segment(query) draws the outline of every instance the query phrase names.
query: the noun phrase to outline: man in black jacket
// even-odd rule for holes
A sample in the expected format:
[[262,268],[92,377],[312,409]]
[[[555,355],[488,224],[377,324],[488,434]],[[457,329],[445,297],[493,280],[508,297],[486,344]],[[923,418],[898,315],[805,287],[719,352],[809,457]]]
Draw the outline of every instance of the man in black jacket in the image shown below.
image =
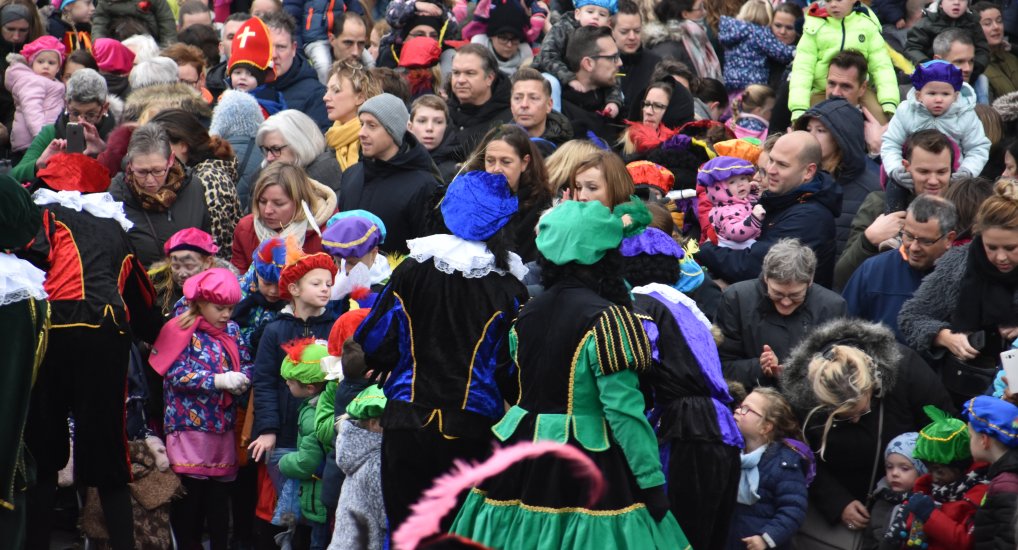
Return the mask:
[[550,83],[536,70],[529,67],[522,67],[512,77],[511,109],[514,122],[525,130],[545,156],[550,155],[557,147],[573,138],[573,131],[569,120],[562,114],[553,110]]
[[448,100],[451,122],[458,132],[459,146],[464,156],[469,155],[491,127],[510,121],[512,117],[510,109],[510,82],[498,69],[498,62],[491,50],[479,44],[469,44],[460,48],[453,58],[451,75],[452,95]]
[[383,93],[366,101],[359,107],[361,160],[347,169],[343,175],[344,192],[340,196],[339,209],[343,211],[362,209],[373,213],[382,219],[387,229],[387,240],[379,247],[385,252],[408,253],[406,240],[427,235],[427,216],[432,196],[442,180],[428,152],[407,129],[409,114],[404,103],[393,94]]
[[618,3],[618,13],[612,17],[612,35],[620,51],[622,66],[619,72],[619,83],[629,110],[628,119],[638,121],[643,107],[638,101],[650,82],[655,68],[661,57],[643,47],[641,36],[643,22],[639,7],[636,3],[630,0],[623,0]]
[[587,91],[579,92],[571,86],[564,86],[562,93],[562,112],[573,124],[575,138],[587,139],[587,132],[591,131],[600,138],[610,143],[617,141],[621,126],[612,123],[618,118],[618,112],[612,117],[605,113],[609,93],[615,85],[616,74],[622,65],[620,51],[613,38],[610,29],[603,27],[581,27],[574,31],[569,41],[566,51],[566,62],[575,73],[576,79]]

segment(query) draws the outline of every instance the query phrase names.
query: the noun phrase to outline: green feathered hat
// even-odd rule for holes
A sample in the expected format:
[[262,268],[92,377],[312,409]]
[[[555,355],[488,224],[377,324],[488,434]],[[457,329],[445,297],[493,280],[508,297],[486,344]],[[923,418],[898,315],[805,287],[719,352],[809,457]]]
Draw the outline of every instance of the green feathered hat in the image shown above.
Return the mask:
[[378,385],[372,384],[366,388],[353,399],[346,407],[346,412],[351,419],[359,420],[363,420],[380,417],[386,405],[387,401],[382,389]]
[[947,413],[932,405],[926,405],[923,410],[933,422],[921,429],[913,454],[915,458],[937,464],[951,464],[955,462],[970,459],[971,455],[968,430],[965,422],[952,417]]
[[281,366],[280,374],[284,380],[296,380],[303,384],[311,384],[325,381],[326,374],[320,364],[321,359],[329,356],[327,345],[324,341],[318,341],[313,338],[300,338],[292,341],[282,346],[286,354]]

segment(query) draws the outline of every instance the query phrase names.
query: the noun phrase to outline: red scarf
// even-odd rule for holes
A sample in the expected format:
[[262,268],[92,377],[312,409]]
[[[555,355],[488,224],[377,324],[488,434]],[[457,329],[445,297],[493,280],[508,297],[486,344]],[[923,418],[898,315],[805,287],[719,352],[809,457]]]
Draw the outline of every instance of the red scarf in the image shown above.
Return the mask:
[[154,345],[148,362],[160,376],[164,376],[172,365],[188,347],[195,332],[200,330],[218,342],[227,354],[233,371],[240,371],[239,351],[235,339],[228,334],[226,328],[219,329],[215,327],[200,316],[189,328],[182,328],[179,324],[179,316],[163,327]]

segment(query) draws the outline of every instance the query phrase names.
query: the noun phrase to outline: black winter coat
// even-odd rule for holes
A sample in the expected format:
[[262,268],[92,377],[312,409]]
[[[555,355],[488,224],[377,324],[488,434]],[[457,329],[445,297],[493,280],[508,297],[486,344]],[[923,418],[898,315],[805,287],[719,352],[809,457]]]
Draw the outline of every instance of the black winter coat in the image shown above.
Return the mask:
[[932,59],[933,53],[933,41],[939,35],[952,28],[957,28],[966,32],[973,40],[975,47],[974,65],[969,82],[974,83],[976,78],[981,75],[989,64],[989,50],[987,41],[981,27],[978,16],[970,11],[966,11],[958,19],[951,19],[939,9],[939,0],[924,10],[922,17],[908,32],[905,54],[909,61],[916,65]]
[[395,156],[387,161],[365,158],[348,168],[343,174],[343,192],[338,202],[340,211],[363,209],[373,213],[381,218],[387,229],[386,241],[379,247],[386,253],[393,252],[408,253],[407,240],[428,235],[427,218],[432,196],[441,183],[438,171],[426,149],[408,132],[405,136],[403,145]]
[[329,119],[322,99],[326,90],[325,86],[320,83],[316,71],[302,54],[297,53],[289,70],[267,86],[271,89],[280,92],[283,96],[287,108],[299,110],[313,119],[323,133],[334,124]]
[[813,328],[831,320],[845,316],[847,312],[846,301],[835,292],[814,284],[808,291],[804,302],[789,316],[780,315],[767,295],[766,286],[761,279],[756,279],[733,284],[723,292],[715,323],[722,332],[724,339],[718,347],[725,379],[741,382],[749,390],[761,384],[762,375],[759,358],[765,344],[770,346],[776,355],[780,364],[784,364],[793,349]]
[[879,379],[883,390],[873,394],[870,413],[861,416],[857,422],[835,420],[827,436],[824,457],[817,457],[817,475],[809,490],[810,506],[815,508],[833,525],[837,524],[845,507],[855,499],[866,504],[868,493],[883,473],[883,451],[892,438],[906,432],[917,432],[930,422],[922,407],[932,404],[952,414],[956,410],[939,378],[917,353],[897,342],[892,332],[884,326],[853,319],[839,319],[817,328],[792,352],[780,379],[782,392],[805,427],[807,442],[816,453],[820,451],[828,409],[821,409],[809,415],[819,405],[807,375],[808,365],[816,354],[821,353],[831,344],[838,343],[859,348],[875,361],[873,376]]
[[975,550],[1013,550],[1016,546],[1016,512],[1018,512],[1018,449],[1012,449],[991,465],[988,475],[991,479],[984,501],[974,515],[973,539]]
[[450,96],[448,104],[452,126],[456,132],[457,145],[463,158],[467,158],[471,154],[487,132],[494,126],[512,121],[512,114],[510,108],[511,84],[508,78],[496,70],[496,76],[492,86],[492,94],[490,99],[482,105],[462,104],[455,95]]
[[252,438],[272,432],[277,435],[276,448],[297,448],[298,410],[301,400],[292,395],[280,374],[281,365],[286,354],[280,346],[298,338],[313,337],[327,340],[337,316],[326,309],[321,315],[304,320],[295,317],[288,305],[275,319],[265,326],[260,339],[255,360],[252,383],[252,394],[256,404],[252,434]]

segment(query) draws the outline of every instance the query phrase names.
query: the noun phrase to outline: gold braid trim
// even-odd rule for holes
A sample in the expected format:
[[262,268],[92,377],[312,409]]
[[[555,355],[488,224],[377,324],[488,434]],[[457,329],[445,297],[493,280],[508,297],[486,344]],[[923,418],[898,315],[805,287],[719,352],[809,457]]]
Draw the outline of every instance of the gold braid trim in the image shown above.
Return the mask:
[[625,369],[629,369],[639,372],[646,370],[651,364],[651,352],[649,340],[639,321],[631,311],[619,306],[613,306],[601,314],[592,329],[600,367],[604,374],[611,374]]

